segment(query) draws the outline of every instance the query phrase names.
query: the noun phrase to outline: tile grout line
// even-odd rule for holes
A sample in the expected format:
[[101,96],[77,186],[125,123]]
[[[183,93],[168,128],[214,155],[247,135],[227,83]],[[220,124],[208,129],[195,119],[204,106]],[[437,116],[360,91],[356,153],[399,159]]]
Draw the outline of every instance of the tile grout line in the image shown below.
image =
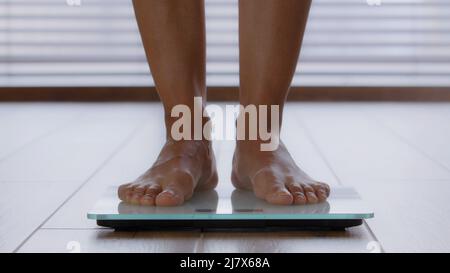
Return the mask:
[[325,156],[311,134],[309,129],[303,121],[301,117],[299,117],[298,120],[301,126],[302,127],[303,127],[305,134],[307,138],[319,155],[320,157],[323,161],[338,183],[339,185],[343,185],[343,184],[339,178],[329,162],[326,158]]
[[379,245],[380,247],[380,253],[386,253],[386,252],[384,248],[381,243],[376,236],[373,231],[370,227],[368,223],[364,220],[363,222],[365,227],[366,227],[371,236],[372,236]]
[[7,154],[0,158],[0,163],[6,160],[17,153],[23,150],[29,146],[39,142],[41,140],[47,137],[52,135],[56,132],[69,126],[75,121],[80,119],[86,114],[82,113],[77,113],[79,114],[75,114],[65,122],[59,124],[40,135],[25,143],[13,151]]
[[[366,110],[363,110],[364,115],[370,120],[371,120],[380,127],[385,129],[388,133],[417,152],[435,164],[436,164],[445,170],[450,172],[450,168],[449,168],[444,164],[437,160],[431,155],[429,154],[421,148],[412,143],[406,138],[401,134],[396,131],[390,126]],[[380,243],[381,250],[384,254],[385,253],[385,249],[384,249],[381,244],[378,240],[376,241]],[[369,227],[368,223],[365,220],[365,224]],[[371,229],[371,233],[373,233]]]
[[364,115],[368,118],[374,121],[379,126],[383,128],[396,138],[401,141],[420,154],[432,162],[438,165],[442,168],[448,172],[450,172],[450,168],[443,163],[438,160],[437,160],[431,155],[425,151],[423,149],[412,143],[405,137],[399,133],[379,119],[371,114],[366,111],[368,110],[364,110]]
[[30,238],[50,220],[59,210],[89,182],[90,182],[93,177],[101,170],[105,167],[120,150],[122,150],[137,133],[137,132],[143,128],[144,121],[140,121],[136,126],[131,132],[113,151],[94,171],[80,186],[76,188],[74,192],[67,197],[46,219],[27,236],[13,251],[13,253],[16,253]]
[[[297,116],[299,116],[298,120],[300,124],[304,129],[305,130],[305,134],[315,149],[335,178],[340,185],[344,185],[341,180],[337,175],[336,173],[329,162],[326,158],[319,146],[313,138],[309,128],[308,127],[304,122],[301,117],[301,115],[298,110],[296,111],[300,114]],[[385,252],[384,248],[373,231],[365,220],[363,222],[370,235],[371,235],[380,246],[381,252],[383,253]]]
[[110,228],[102,227],[86,227],[82,228],[78,227],[74,228],[62,227],[41,227],[40,230],[110,230]]
[[203,253],[203,246],[204,234],[202,230],[200,233],[200,235],[195,244],[194,249],[194,253]]

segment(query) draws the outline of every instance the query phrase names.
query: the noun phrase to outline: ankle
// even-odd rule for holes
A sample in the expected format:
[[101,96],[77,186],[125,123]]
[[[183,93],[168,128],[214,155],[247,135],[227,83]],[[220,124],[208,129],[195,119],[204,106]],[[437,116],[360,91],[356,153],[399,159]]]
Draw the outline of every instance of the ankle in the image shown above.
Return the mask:
[[170,109],[165,109],[165,117],[166,139],[171,139],[175,141],[186,140],[203,140],[208,143],[211,138],[212,128],[211,120],[205,109],[204,100],[200,97],[195,97],[192,104],[179,104],[174,106]]
[[[238,144],[247,147],[258,146],[262,148],[262,150],[267,150],[267,146],[272,146],[277,147],[279,143],[281,122],[281,114],[279,105],[248,105],[244,106],[241,106],[239,114],[236,120],[236,137]],[[272,150],[274,148],[268,148]]]
[[252,153],[252,154],[261,152],[261,144],[263,144],[266,142],[259,140],[236,140],[236,146],[235,150],[240,153],[244,153],[244,154],[248,153]]

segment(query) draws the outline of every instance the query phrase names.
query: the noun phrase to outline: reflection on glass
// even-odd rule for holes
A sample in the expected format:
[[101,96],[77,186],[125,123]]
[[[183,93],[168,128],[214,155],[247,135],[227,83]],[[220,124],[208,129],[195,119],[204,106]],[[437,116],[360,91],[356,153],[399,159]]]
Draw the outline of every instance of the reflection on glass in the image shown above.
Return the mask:
[[352,188],[341,188],[332,188],[332,194],[326,202],[312,205],[292,205],[288,206],[272,205],[256,197],[251,191],[235,190],[221,194],[214,190],[201,192],[196,192],[193,198],[186,202],[182,206],[170,207],[146,206],[132,205],[120,201],[117,196],[117,188],[110,188],[104,196],[98,201],[94,207],[88,214],[89,219],[105,220],[110,219],[118,220],[123,219],[159,219],[163,220],[172,219],[281,219],[356,219],[373,218],[373,213],[367,207],[361,199]]
[[277,214],[281,213],[286,214],[327,214],[330,210],[330,204],[326,202],[310,205],[294,205],[288,206],[272,205],[256,197],[251,191],[237,190],[233,190],[231,197],[231,210],[217,211],[219,199],[218,193],[214,190],[211,191],[197,192],[193,198],[181,206],[171,207],[145,206],[134,205],[123,202],[118,203],[118,210],[119,214],[187,214],[200,213],[219,214],[228,211],[234,214],[255,214],[259,213],[270,214]]
[[194,196],[189,201],[184,203],[182,206],[170,207],[146,206],[142,206],[129,204],[121,201],[118,205],[118,210],[119,214],[170,214],[177,213],[175,214],[203,213],[215,213],[217,209],[218,199],[219,201],[218,194],[214,189],[210,191],[196,192]]
[[249,191],[238,190],[234,190],[231,196],[231,200],[233,211],[233,213],[256,213],[275,214],[279,213],[296,214],[325,214],[329,213],[330,209],[330,204],[327,202],[309,205],[296,205],[286,206],[276,205],[272,205],[263,200],[256,197],[253,192]]

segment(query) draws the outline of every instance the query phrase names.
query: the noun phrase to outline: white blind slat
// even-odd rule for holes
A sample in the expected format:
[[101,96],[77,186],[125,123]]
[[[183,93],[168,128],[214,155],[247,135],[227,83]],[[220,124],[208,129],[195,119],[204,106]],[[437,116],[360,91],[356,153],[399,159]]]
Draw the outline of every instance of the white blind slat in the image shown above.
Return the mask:
[[[301,63],[297,68],[292,85],[310,86],[450,86],[450,0],[381,0],[381,6],[369,6],[365,0],[314,0],[300,58]],[[0,86],[144,86],[153,85],[141,43],[130,0],[81,0],[81,6],[76,7],[67,5],[65,0],[0,0]],[[237,0],[206,0],[207,56],[207,83],[214,86],[237,86],[239,77],[238,54],[238,15]]]

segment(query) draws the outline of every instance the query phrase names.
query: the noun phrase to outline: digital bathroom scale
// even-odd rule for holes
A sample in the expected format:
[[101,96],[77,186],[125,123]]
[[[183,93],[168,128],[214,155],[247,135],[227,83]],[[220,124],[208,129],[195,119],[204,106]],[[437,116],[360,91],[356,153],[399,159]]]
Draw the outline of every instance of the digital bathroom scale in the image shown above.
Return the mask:
[[251,229],[262,230],[286,229],[299,230],[330,230],[343,229],[354,226],[361,225],[365,219],[374,217],[374,213],[367,207],[353,188],[343,187],[332,187],[330,197],[326,202],[310,205],[292,205],[286,206],[272,205],[255,197],[252,191],[232,190],[221,196],[215,190],[204,192],[196,192],[193,197],[181,206],[171,207],[141,206],[124,203],[117,196],[117,188],[109,188],[86,217],[97,221],[98,226],[109,227],[118,230],[165,230],[170,229],[174,230],[189,229],[212,230],[222,229],[233,230]]

